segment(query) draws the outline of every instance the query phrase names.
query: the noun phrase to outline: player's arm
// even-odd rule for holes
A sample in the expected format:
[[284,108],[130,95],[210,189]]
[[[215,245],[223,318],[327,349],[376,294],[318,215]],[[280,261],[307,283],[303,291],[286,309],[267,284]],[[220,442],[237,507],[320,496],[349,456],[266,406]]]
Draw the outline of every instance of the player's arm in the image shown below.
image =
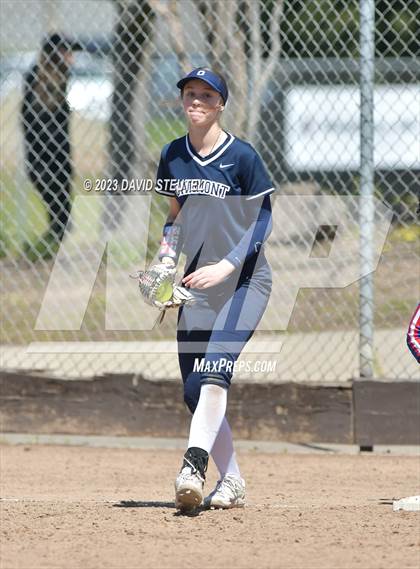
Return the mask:
[[178,261],[182,246],[182,226],[180,222],[180,212],[181,208],[176,198],[172,197],[170,199],[170,207],[168,215],[162,231],[162,238],[158,256],[160,261],[165,264],[176,265]]
[[151,267],[146,271],[139,271],[135,274],[130,276],[138,279],[140,292],[145,302],[158,308],[163,311],[169,308],[178,308],[185,304],[192,304],[195,300],[192,294],[181,286],[175,285],[176,266],[181,248],[181,233],[177,228],[182,226],[177,224],[180,217],[180,207],[176,199],[171,196],[169,213],[163,231],[163,235],[158,256],[159,256],[160,263]]
[[175,197],[170,197],[169,211],[166,222],[174,222],[180,213],[181,207],[179,203]]
[[157,172],[155,190],[159,194],[169,196],[169,213],[163,228],[158,257],[161,262],[170,265],[176,265],[179,257],[182,246],[181,241],[181,225],[179,220],[181,207],[176,198],[173,191],[167,185],[168,181],[172,180],[172,176],[168,166],[167,155],[170,145],[166,145],[162,150]]
[[224,258],[228,261],[237,269],[260,251],[262,246],[272,231],[272,212],[270,196],[266,194],[256,206],[258,213],[255,220],[251,224],[246,232],[236,247]]
[[260,156],[249,144],[241,157],[241,164],[239,176],[240,181],[247,207],[247,216],[249,220],[249,225],[247,230],[235,248],[224,258],[234,265],[235,269],[238,269],[247,261],[258,254],[263,244],[267,239],[272,229],[272,214],[270,196],[275,190],[269,175]]

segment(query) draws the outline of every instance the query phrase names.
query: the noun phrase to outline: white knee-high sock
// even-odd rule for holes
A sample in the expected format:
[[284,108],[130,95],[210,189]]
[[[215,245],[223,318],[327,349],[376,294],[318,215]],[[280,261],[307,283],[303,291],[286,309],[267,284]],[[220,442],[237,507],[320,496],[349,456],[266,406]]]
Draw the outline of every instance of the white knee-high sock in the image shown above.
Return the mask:
[[240,477],[240,471],[236,459],[236,457],[233,445],[232,433],[226,417],[224,418],[213,446],[211,454],[219,471],[221,479],[226,474],[233,474]]
[[213,384],[206,384],[201,387],[199,401],[192,418],[189,437],[188,448],[193,447],[198,447],[203,449],[210,453],[218,433],[226,411],[227,399],[227,389]]

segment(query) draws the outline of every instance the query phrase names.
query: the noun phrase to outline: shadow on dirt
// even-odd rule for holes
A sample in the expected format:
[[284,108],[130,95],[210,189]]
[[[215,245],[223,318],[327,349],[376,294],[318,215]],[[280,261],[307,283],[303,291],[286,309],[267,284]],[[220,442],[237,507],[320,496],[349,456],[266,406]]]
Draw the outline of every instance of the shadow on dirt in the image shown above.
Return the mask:
[[174,502],[145,501],[123,500],[118,503],[113,505],[113,507],[122,508],[175,508]]
[[[123,500],[118,503],[114,504],[113,503],[113,507],[120,508],[168,508],[175,509],[175,505],[174,502],[146,501]],[[209,507],[203,504],[202,506],[195,508],[191,510],[181,511],[177,510],[173,515],[177,517],[181,516],[194,517],[205,511],[209,511],[211,509]]]

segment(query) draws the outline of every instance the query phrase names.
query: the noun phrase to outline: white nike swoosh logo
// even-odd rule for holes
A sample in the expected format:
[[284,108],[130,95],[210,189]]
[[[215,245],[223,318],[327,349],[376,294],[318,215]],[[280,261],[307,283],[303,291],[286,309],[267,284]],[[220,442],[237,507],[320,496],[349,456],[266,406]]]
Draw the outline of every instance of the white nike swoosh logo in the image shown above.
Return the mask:
[[220,166],[221,170],[222,168],[226,168],[234,165],[234,163],[228,164],[222,164],[221,162]]

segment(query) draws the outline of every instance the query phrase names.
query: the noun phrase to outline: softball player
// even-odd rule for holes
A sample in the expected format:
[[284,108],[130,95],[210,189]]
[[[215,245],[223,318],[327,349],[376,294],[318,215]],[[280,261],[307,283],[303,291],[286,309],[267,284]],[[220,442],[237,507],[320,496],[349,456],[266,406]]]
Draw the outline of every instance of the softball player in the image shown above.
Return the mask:
[[407,345],[413,355],[419,364],[420,362],[420,303],[419,303],[411,319],[407,333]]
[[223,77],[207,68],[197,68],[177,83],[188,123],[188,133],[165,146],[162,151],[157,176],[156,191],[170,198],[170,212],[164,228],[159,258],[162,262],[176,264],[181,251],[187,256],[182,283],[193,292],[196,302],[190,306],[185,305],[179,310],[177,335],[179,362],[184,385],[184,400],[193,415],[191,423],[188,445],[175,485],[175,500],[177,508],[185,510],[201,505],[208,461],[210,452],[220,473],[219,482],[203,503],[210,507],[228,508],[243,506],[245,499],[245,484],[235,457],[230,426],[225,416],[228,390],[231,382],[234,364],[259,323],[267,304],[271,289],[271,273],[263,251],[263,245],[272,228],[270,195],[274,189],[262,161],[252,146],[221,129],[220,118],[228,99],[228,88]]

